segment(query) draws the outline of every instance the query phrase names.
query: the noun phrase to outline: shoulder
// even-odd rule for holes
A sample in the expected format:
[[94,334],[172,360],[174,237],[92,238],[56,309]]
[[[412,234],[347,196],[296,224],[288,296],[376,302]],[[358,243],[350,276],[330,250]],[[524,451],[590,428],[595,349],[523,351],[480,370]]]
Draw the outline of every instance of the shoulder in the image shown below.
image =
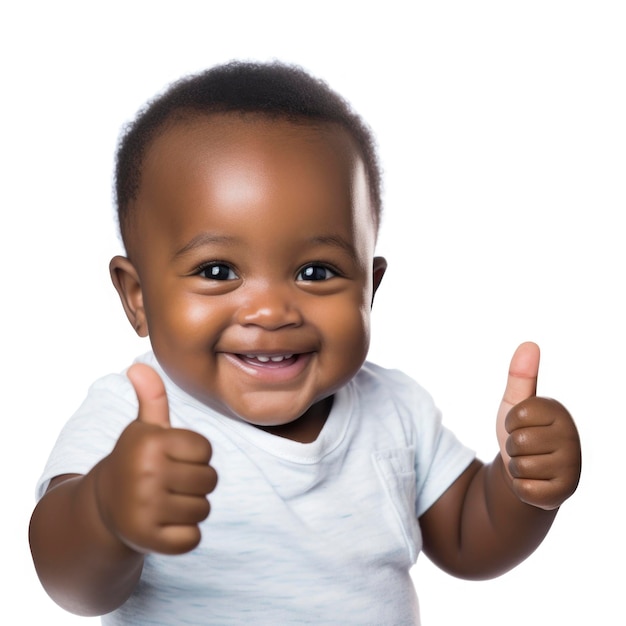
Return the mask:
[[355,390],[362,399],[374,405],[392,406],[402,413],[407,411],[413,414],[422,414],[426,413],[434,416],[439,414],[432,397],[420,384],[402,371],[395,369],[389,369],[368,361],[363,366],[352,381]]
[[[87,394],[87,400],[95,396],[99,398],[108,397],[112,400],[117,399],[122,403],[127,403],[135,407],[137,406],[137,400],[135,391],[126,373],[130,365],[121,371],[107,374],[95,380],[89,388]],[[147,352],[134,359],[133,363],[144,363],[156,369],[161,373],[161,369],[152,352]]]
[[[80,405],[62,428],[52,449],[42,475],[37,485],[37,498],[42,496],[52,478],[64,474],[85,474],[97,462],[112,449],[124,428],[137,416],[137,397],[125,371],[109,374],[97,379],[89,388],[85,397]],[[151,359],[150,355],[143,355],[140,359]]]
[[[126,374],[127,368],[122,371],[105,375],[93,382],[88,389],[85,398],[63,428],[61,435],[66,437],[73,433],[82,436],[89,432],[105,438],[117,438],[124,427],[131,421],[136,418],[138,402],[134,388]],[[134,362],[155,363],[152,353],[147,353],[139,357]]]
[[375,437],[385,440],[390,437],[406,446],[419,447],[427,442],[432,442],[441,426],[441,414],[429,393],[413,379],[399,370],[385,368],[367,361],[348,386],[348,391],[353,410],[357,416],[358,430],[375,433]]

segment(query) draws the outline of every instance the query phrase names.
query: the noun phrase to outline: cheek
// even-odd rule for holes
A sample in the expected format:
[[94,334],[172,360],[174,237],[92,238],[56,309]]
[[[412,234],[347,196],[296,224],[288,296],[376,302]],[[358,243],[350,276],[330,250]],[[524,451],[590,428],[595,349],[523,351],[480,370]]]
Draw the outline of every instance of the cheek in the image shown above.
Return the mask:
[[342,358],[348,360],[358,360],[364,358],[369,347],[370,333],[370,307],[364,303],[362,298],[354,298],[344,301],[340,305],[326,307],[325,311],[319,311],[315,318],[325,329],[326,341],[333,343],[330,347]]
[[206,297],[201,297],[194,295],[165,293],[149,302],[147,308],[148,321],[150,333],[153,341],[177,343],[181,345],[205,343],[197,340],[208,339],[220,325],[221,316],[219,308],[210,306]]

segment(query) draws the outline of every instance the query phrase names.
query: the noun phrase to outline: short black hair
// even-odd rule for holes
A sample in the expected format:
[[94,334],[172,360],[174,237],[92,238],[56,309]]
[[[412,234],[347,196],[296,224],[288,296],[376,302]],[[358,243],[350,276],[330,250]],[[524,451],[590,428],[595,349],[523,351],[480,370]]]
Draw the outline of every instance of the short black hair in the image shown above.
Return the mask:
[[117,149],[115,172],[115,199],[121,236],[125,243],[130,207],[140,188],[143,161],[152,142],[175,119],[186,114],[203,115],[218,113],[255,113],[297,122],[311,122],[334,123],[344,128],[356,142],[366,169],[376,225],[380,223],[381,205],[381,174],[372,132],[362,119],[355,113],[347,102],[324,82],[314,77],[298,66],[278,62],[264,63],[233,61],[181,79],[175,83],[140,110],[135,120],[124,128]]

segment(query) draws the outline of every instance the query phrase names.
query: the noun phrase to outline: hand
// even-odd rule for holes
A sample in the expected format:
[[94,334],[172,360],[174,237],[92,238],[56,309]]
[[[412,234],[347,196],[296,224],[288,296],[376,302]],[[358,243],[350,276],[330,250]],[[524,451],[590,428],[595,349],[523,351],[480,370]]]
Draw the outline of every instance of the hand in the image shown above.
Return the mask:
[[501,456],[512,483],[513,490],[522,501],[543,509],[550,510],[559,507],[576,489],[581,471],[581,455],[579,438],[576,427],[570,414],[561,404],[554,400],[535,397],[540,355],[538,346],[533,343],[524,343],[518,347],[511,361],[506,389],[498,412],[497,432]]
[[124,543],[136,551],[178,554],[186,552],[197,546],[200,540],[199,523],[209,515],[210,506],[206,496],[215,489],[217,474],[209,464],[212,452],[210,443],[201,435],[188,430],[171,428],[166,392],[162,380],[152,368],[143,364],[134,364],[127,373],[136,391],[139,403],[138,418],[124,430],[112,452],[96,468],[96,498],[101,517],[108,529]]

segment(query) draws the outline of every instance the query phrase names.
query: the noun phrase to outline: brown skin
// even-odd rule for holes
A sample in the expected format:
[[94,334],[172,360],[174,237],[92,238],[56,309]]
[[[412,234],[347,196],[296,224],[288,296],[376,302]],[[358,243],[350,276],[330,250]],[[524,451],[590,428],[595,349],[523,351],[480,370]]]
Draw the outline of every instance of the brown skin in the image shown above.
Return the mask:
[[[371,302],[387,266],[374,252],[376,234],[362,162],[350,137],[336,127],[299,124],[256,116],[217,115],[179,122],[157,138],[148,153],[127,243],[129,258],[114,257],[110,273],[131,324],[141,336],[149,336],[156,355],[169,376],[196,398],[224,414],[297,442],[316,440],[329,413],[333,394],[358,372],[368,352]],[[217,485],[209,442],[197,433],[170,427],[166,394],[158,374],[145,365],[135,365],[127,372],[139,399],[139,416],[121,435],[113,451],[85,476],[57,476],[34,511],[30,530],[31,550],[41,582],[56,602],[72,612],[88,615],[102,614],[121,606],[137,584],[146,552],[177,554],[192,550],[200,540],[198,524],[210,514],[207,497]],[[541,543],[561,503],[575,490],[580,472],[580,445],[571,415],[556,401],[534,397],[540,355],[537,346],[524,343],[514,355],[496,426],[501,451],[489,466],[476,460],[420,519],[426,554],[441,567],[458,576],[478,579],[498,575],[520,562]]]

